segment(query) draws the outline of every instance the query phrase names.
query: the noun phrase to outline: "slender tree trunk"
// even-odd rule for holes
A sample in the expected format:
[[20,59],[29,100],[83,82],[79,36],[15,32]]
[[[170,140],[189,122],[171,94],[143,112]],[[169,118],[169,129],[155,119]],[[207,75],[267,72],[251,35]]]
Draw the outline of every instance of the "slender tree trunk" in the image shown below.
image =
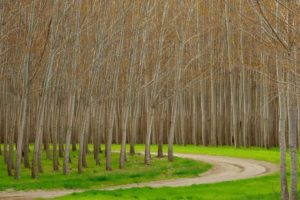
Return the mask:
[[243,6],[243,0],[240,0],[240,58],[242,70],[242,100],[243,98],[242,107],[242,125],[243,143],[245,147],[247,147],[249,138],[248,137],[248,131],[247,126],[248,122],[247,103],[246,86],[245,74],[244,53],[244,36],[243,31],[244,27],[243,22],[243,17],[244,13]]
[[78,65],[78,61],[80,52],[79,50],[80,46],[80,32],[81,8],[82,2],[81,0],[77,0],[76,3],[76,28],[75,32],[76,36],[74,47],[74,52],[72,66],[72,81],[71,86],[69,89],[71,90],[69,95],[68,110],[68,120],[67,124],[66,143],[64,156],[64,160],[63,173],[67,176],[70,172],[69,166],[70,156],[70,150],[72,134],[73,125],[75,110],[75,105],[76,93],[75,89],[76,79],[76,70]]
[[50,121],[50,117],[48,116],[52,115],[48,112],[50,111],[48,110],[45,111],[49,113],[46,117],[45,115],[45,120],[46,126],[45,124],[45,129],[44,134],[45,132],[43,139],[44,137],[43,145],[44,143],[44,149],[46,152],[46,158],[47,160],[51,160],[50,143],[51,142],[50,139],[51,132],[50,123],[51,123]]
[[185,105],[184,98],[184,93],[183,91],[180,95],[179,99],[180,113],[180,129],[181,143],[182,145],[186,145],[186,136],[185,132],[186,128],[185,121],[185,110],[184,103]]
[[217,145],[217,141],[216,122],[216,107],[215,102],[216,104],[215,95],[215,90],[213,77],[213,66],[209,66],[211,67],[210,72],[210,86],[211,104],[211,137],[211,145],[215,146]]
[[82,131],[80,132],[79,143],[78,161],[78,172],[79,174],[83,172],[82,168],[83,166],[83,162],[84,152],[85,144],[84,146],[85,141],[86,133],[89,126],[90,120],[89,122],[90,114],[89,105],[87,109],[85,109],[85,112],[83,116],[83,120]]
[[168,142],[168,160],[172,162],[174,158],[173,153],[173,145],[174,141],[175,127],[176,123],[177,107],[178,107],[177,104],[178,99],[177,94],[174,98],[172,105],[171,120],[170,130]]
[[[8,121],[10,120],[7,120],[5,120],[3,124],[3,130],[4,136],[3,140],[4,144],[4,154],[3,156],[4,160],[3,160],[6,165],[8,164],[8,147],[9,143],[8,132],[8,125],[9,127]],[[4,108],[3,113],[4,116],[6,116],[6,119],[9,117],[9,110],[8,99],[6,91],[6,82],[4,82],[3,85],[3,93],[4,91],[3,99],[3,103],[7,104],[6,105]]]
[[[297,131],[298,135],[297,134],[298,140],[298,152],[300,152],[300,98],[298,95],[297,97],[297,106],[298,110],[297,108],[298,113],[297,118],[298,122],[297,120],[297,127],[298,127]],[[298,57],[296,51],[294,54],[295,65],[298,61],[299,63]],[[297,70],[295,66],[295,73],[297,73]],[[300,26],[298,29],[300,30]],[[299,89],[296,90],[299,91]]]
[[42,138],[44,122],[44,116],[45,106],[44,106],[46,99],[46,97],[43,97],[38,106],[38,114],[37,121],[38,119],[36,130],[36,135],[35,139],[33,155],[32,162],[31,175],[33,179],[37,178],[38,169],[37,168],[38,164],[37,164],[38,162],[40,151],[42,151],[42,149],[40,150],[42,142]]
[[62,158],[64,157],[64,148],[63,141],[64,135],[63,133],[62,135],[63,131],[61,131],[65,129],[62,127],[64,125],[60,125],[58,134],[59,134],[58,139],[58,144],[59,142],[58,147],[59,157]]
[[96,165],[100,165],[101,164],[99,154],[101,151],[101,135],[104,131],[103,132],[104,128],[103,129],[104,125],[104,121],[103,123],[104,119],[103,114],[104,113],[103,109],[103,105],[100,105],[100,111],[98,124],[96,135],[96,140],[97,138],[96,145],[97,143],[95,150],[96,152],[95,153]]
[[146,165],[150,165],[151,163],[151,154],[150,150],[151,140],[152,129],[154,117],[154,109],[151,105],[150,107],[147,111],[148,112],[147,121],[147,126],[145,142],[145,157],[144,162]]
[[195,93],[197,92],[195,91],[193,91],[192,98],[192,143],[193,145],[197,145],[198,144],[197,141],[198,122],[197,104],[197,98]]
[[[13,165],[14,149],[14,144],[15,128],[14,129],[15,124],[13,122],[14,115],[13,117],[11,113],[11,120],[12,118],[10,125],[8,126],[10,126],[7,130],[8,132],[8,129],[11,134],[9,134],[9,139],[8,137],[9,143],[9,149],[7,161],[7,168],[8,176],[13,176],[12,169],[13,171]],[[15,106],[14,104],[13,106]]]
[[134,47],[133,54],[132,54],[129,68],[128,81],[128,88],[125,95],[124,108],[122,117],[121,128],[122,135],[121,142],[121,147],[119,161],[119,168],[122,169],[125,167],[126,154],[126,150],[127,130],[129,114],[131,109],[131,106],[130,106],[132,102],[131,100],[133,83],[134,79],[135,69],[136,57],[137,51],[136,53],[137,45],[136,47],[138,38],[137,35],[136,35],[133,42],[135,43],[131,45]]
[[30,168],[29,157],[29,145],[30,129],[30,117],[28,117],[28,119],[27,124],[28,124],[24,137],[23,151],[24,153],[24,167],[26,168]]
[[[214,33],[212,29],[210,32],[209,30],[209,39],[210,53],[209,57],[210,71],[210,91],[211,103],[210,101],[211,107],[211,124],[210,128],[211,136],[211,145],[216,146],[217,144],[216,116],[216,100],[215,89],[214,70],[214,64],[213,66],[214,60],[214,48],[215,42],[214,44],[213,37]],[[214,6],[213,2],[215,1],[211,1],[210,4],[210,10],[212,13],[214,10]],[[211,25],[213,22],[213,13],[209,16],[209,19],[208,19]]]
[[[298,172],[297,149],[297,109],[296,84],[297,86],[296,77],[296,68],[297,64],[296,59],[296,47],[293,40],[294,32],[295,17],[293,12],[289,10],[288,17],[288,39],[289,45],[288,50],[289,66],[287,82],[288,82],[288,96],[287,94],[288,100],[287,99],[288,108],[289,130],[289,144],[291,159],[291,170],[290,191],[290,200],[298,200]],[[294,0],[289,0],[289,4],[290,9],[296,6]]]
[[291,70],[291,68],[288,73],[288,102],[287,100],[288,108],[289,129],[289,143],[291,159],[291,183],[290,200],[297,200],[298,198],[298,173],[297,152],[297,105],[295,97],[295,89],[293,85],[295,85],[295,76]]
[[[179,64],[182,62],[177,63],[178,66],[176,70],[175,86],[175,90],[171,108],[172,108],[171,115],[171,121],[169,137],[168,144],[168,160],[172,162],[174,158],[173,153],[174,135],[175,135],[176,121],[178,109],[179,91],[179,83],[181,75],[181,68],[180,70],[181,65]],[[183,46],[181,46],[181,50],[183,50]]]
[[[126,155],[126,147],[127,129],[128,119],[129,109],[130,111],[129,105],[125,105],[125,110],[123,111],[124,113],[122,120],[122,125],[121,123],[122,129],[121,127],[122,134],[121,143],[121,147],[119,161],[119,167],[120,169],[124,169],[125,165]],[[128,96],[130,95],[131,95],[129,90],[128,92]],[[127,100],[126,104],[129,104],[129,100]],[[126,97],[128,98],[130,97]]]
[[110,118],[108,123],[108,129],[107,140],[105,149],[106,153],[105,152],[106,158],[106,170],[110,171],[112,170],[111,163],[111,149],[112,141],[113,131],[115,115],[115,101],[117,100],[112,100],[110,107]]
[[130,154],[133,155],[135,154],[135,147],[136,139],[138,128],[139,117],[140,111],[140,96],[139,94],[136,100],[135,107],[133,114],[133,118],[132,129],[130,139]]
[[279,104],[278,102],[279,108],[279,132],[280,152],[280,175],[281,187],[282,199],[284,200],[288,200],[288,190],[286,173],[286,138],[285,134],[286,116],[286,101],[285,97],[284,86],[280,82],[284,80],[282,72],[282,68],[280,66],[278,55],[277,56],[276,60],[277,76],[278,84]]
[[17,147],[16,158],[15,169],[15,178],[18,179],[20,178],[20,165],[22,157],[23,139],[25,130],[28,105],[28,101],[29,73],[30,57],[31,53],[31,49],[33,41],[33,36],[35,16],[35,5],[36,1],[34,0],[33,1],[31,5],[31,14],[29,18],[28,32],[28,36],[26,39],[26,51],[24,56],[23,67],[23,90],[22,101],[21,106],[22,104],[22,110],[19,125],[18,123],[19,129],[18,128]]
[[59,120],[61,119],[60,116],[60,108],[58,108],[56,112],[57,114],[56,113],[56,118],[54,119],[53,120],[55,124],[54,126],[53,135],[53,150],[52,148],[53,154],[52,156],[53,160],[53,169],[54,171],[58,171],[59,170],[58,155],[57,148],[58,132],[59,131],[58,126]]
[[38,155],[37,159],[38,165],[38,171],[39,173],[43,173],[44,172],[42,163],[43,151],[42,152],[43,143],[44,131],[41,135],[40,144],[38,151]]
[[236,148],[237,146],[238,148],[238,143],[237,124],[237,119],[236,98],[234,74],[233,68],[233,64],[231,43],[231,30],[229,18],[228,0],[225,0],[225,15],[226,35],[227,53],[227,57],[229,69],[230,76],[229,74],[230,82],[230,93],[231,105],[230,103],[231,109],[231,118],[232,116],[231,130],[233,138],[233,142]]
[[[144,91],[146,108],[145,108],[147,113],[146,126],[145,146],[145,151],[144,162],[146,165],[150,165],[151,163],[150,145],[151,143],[152,126],[154,114],[154,109],[151,104],[150,95],[150,90],[149,88],[145,88]],[[148,51],[146,41],[147,43],[148,33],[148,29],[146,26],[142,34],[142,42],[141,55],[140,64],[143,69],[145,68],[146,63],[145,63],[147,52]],[[145,15],[148,16],[147,10]],[[148,81],[147,77],[146,80],[147,81]],[[148,76],[146,75],[145,75],[146,77]]]
[[[285,134],[286,128],[286,103],[285,90],[284,85],[281,83],[284,82],[284,76],[283,69],[281,61],[280,56],[276,50],[276,69],[277,79],[279,102],[278,100],[279,120],[279,134],[280,156],[280,176],[281,192],[281,196],[282,200],[288,200],[289,198],[288,187],[287,182],[287,178],[286,173],[287,175],[286,166],[286,138]],[[276,2],[276,28],[279,33],[279,30],[278,19],[280,12],[279,2]]]
[[205,92],[206,86],[205,88],[205,83],[203,80],[201,83],[201,126],[202,140],[202,144],[205,146],[207,146],[208,142],[207,144],[206,131],[206,120],[205,103]]
[[164,128],[164,123],[166,119],[165,114],[166,110],[165,107],[165,103],[164,105],[163,103],[162,108],[160,119],[159,133],[158,140],[158,149],[157,156],[158,158],[162,158],[163,156],[163,144]]

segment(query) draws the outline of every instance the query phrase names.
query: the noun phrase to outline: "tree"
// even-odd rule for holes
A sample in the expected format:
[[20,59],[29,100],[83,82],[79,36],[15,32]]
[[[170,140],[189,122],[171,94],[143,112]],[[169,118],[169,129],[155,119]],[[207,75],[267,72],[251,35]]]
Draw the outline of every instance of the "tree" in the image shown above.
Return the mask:
[[82,2],[83,1],[80,0],[76,1],[76,20],[75,39],[74,48],[72,63],[71,81],[69,91],[70,92],[68,102],[68,118],[67,127],[66,140],[66,144],[64,156],[64,160],[63,173],[67,175],[67,174],[71,173],[69,171],[70,151],[70,148],[72,132],[74,116],[75,108],[76,88],[76,72],[78,65],[78,61],[80,54],[80,42],[81,30],[80,26],[81,16],[81,8]]
[[[298,200],[298,173],[297,150],[297,108],[296,85],[296,65],[297,67],[296,52],[297,54],[294,38],[294,34],[295,15],[290,9],[288,12],[288,18],[287,22],[288,28],[288,52],[287,52],[289,60],[289,68],[287,74],[288,87],[287,102],[288,108],[289,130],[289,144],[291,159],[291,177],[290,188],[291,186],[290,193],[290,200]],[[290,0],[288,4],[289,8],[291,9],[296,5],[296,1]]]
[[[279,116],[279,131],[280,153],[280,171],[281,195],[282,199],[285,200],[289,199],[286,172],[286,139],[285,135],[286,115],[286,105],[285,88],[283,84],[284,80],[284,76],[283,72],[282,62],[280,62],[280,59],[278,51],[276,53],[276,69],[277,75],[279,103],[278,102]],[[276,4],[276,29],[278,33],[280,32],[278,20],[280,11],[280,6],[278,2]]]
[[30,57],[33,40],[34,34],[33,36],[34,29],[35,15],[35,11],[36,1],[34,0],[33,1],[31,5],[31,11],[29,17],[28,25],[28,29],[26,41],[26,48],[23,61],[23,91],[21,103],[22,109],[20,120],[18,126],[19,124],[19,129],[18,135],[16,159],[15,168],[15,178],[18,179],[20,178],[20,165],[22,157],[23,140],[24,134],[26,127],[28,104],[29,74]]

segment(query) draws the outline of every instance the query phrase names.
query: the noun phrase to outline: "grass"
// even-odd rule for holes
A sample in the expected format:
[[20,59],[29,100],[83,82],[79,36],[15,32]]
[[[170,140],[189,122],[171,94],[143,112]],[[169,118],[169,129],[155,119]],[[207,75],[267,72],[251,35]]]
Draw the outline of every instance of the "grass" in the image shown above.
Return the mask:
[[[44,173],[39,175],[38,179],[34,180],[30,178],[31,174],[30,169],[21,168],[21,179],[17,181],[12,177],[8,177],[6,168],[3,161],[3,156],[0,156],[0,190],[12,189],[15,190],[31,190],[42,189],[46,190],[53,189],[97,189],[110,186],[126,184],[131,183],[146,182],[154,180],[161,180],[182,177],[192,177],[208,170],[211,166],[208,164],[186,159],[179,158],[175,158],[175,162],[169,163],[166,158],[159,159],[153,156],[153,161],[151,166],[145,166],[143,156],[138,155],[132,156],[128,156],[128,161],[126,164],[126,169],[122,170],[118,169],[118,154],[112,154],[112,163],[113,171],[106,172],[104,165],[96,166],[94,161],[92,153],[87,156],[88,168],[85,168],[82,174],[77,174],[77,152],[71,152],[72,163],[70,164],[71,174],[67,176],[63,176],[61,165],[59,173],[52,170],[52,161],[46,159],[44,154],[43,161]],[[101,153],[101,161],[104,161],[104,155]],[[58,162],[63,163],[62,158]]]
[[[244,180],[234,181],[214,184],[196,185],[187,187],[169,188],[168,187],[155,189],[149,188],[138,188],[113,191],[97,191],[93,190],[77,194],[76,193],[68,196],[57,198],[59,200],[68,200],[72,199],[89,200],[95,199],[116,200],[129,200],[133,199],[142,200],[166,200],[170,199],[175,200],[177,199],[194,200],[269,200],[280,199],[280,194],[279,173],[268,176]],[[174,148],[175,152],[186,153],[198,153],[212,155],[219,155],[252,159],[263,160],[278,164],[280,163],[279,151],[277,148],[267,150],[259,148],[242,148],[236,149],[232,147],[215,147],[175,146]],[[137,145],[136,150],[143,150],[143,145]],[[119,145],[114,145],[113,149],[118,149]],[[151,146],[153,152],[157,147]]]
[[[95,199],[116,200],[124,199],[153,200],[183,199],[190,200],[188,199],[202,200],[248,200],[279,199],[279,187],[274,180],[278,175],[274,175],[272,176],[265,177],[258,179],[253,179],[223,183],[202,185],[196,185],[188,187],[170,188],[158,188],[160,189],[144,188],[132,189],[113,191],[89,191],[82,193],[69,195],[69,196],[58,198],[60,200],[68,200],[75,199],[90,200]],[[270,185],[267,187],[265,186]]]
[[[266,149],[255,147],[243,148],[245,147],[238,148],[230,147],[232,146],[212,147],[199,146],[189,145],[184,146],[178,145],[174,145],[174,152],[181,153],[201,154],[214,155],[242,158],[260,160],[268,161],[274,163],[278,163],[279,165],[280,159],[280,153],[278,148],[274,148],[266,150]],[[136,151],[144,151],[144,145],[139,144],[135,146]],[[151,147],[151,151],[154,152],[158,149],[156,145],[152,145]],[[120,145],[113,145],[113,150],[118,150],[120,149]],[[164,145],[164,152],[167,152],[167,145]],[[129,150],[129,146],[128,149],[126,150]]]

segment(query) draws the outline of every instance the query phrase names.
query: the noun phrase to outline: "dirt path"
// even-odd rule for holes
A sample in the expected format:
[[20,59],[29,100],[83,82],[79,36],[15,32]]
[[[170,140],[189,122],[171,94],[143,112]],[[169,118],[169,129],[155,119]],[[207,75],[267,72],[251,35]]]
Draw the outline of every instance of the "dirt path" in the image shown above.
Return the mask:
[[[132,188],[139,187],[151,187],[155,188],[162,187],[168,187],[189,186],[195,184],[199,184],[216,183],[220,182],[244,179],[262,176],[270,174],[278,171],[278,166],[268,162],[245,159],[227,157],[219,156],[201,155],[191,154],[176,154],[177,157],[186,158],[204,162],[209,163],[213,165],[212,169],[202,174],[197,177],[189,178],[182,178],[167,180],[155,181],[144,183],[132,184],[110,187],[102,189],[100,190],[111,190]],[[36,191],[8,191],[0,192],[0,199],[12,200],[13,199],[28,200],[38,198],[52,198],[56,197],[70,194],[76,192],[81,192],[85,190],[60,190],[46,191],[38,190]]]

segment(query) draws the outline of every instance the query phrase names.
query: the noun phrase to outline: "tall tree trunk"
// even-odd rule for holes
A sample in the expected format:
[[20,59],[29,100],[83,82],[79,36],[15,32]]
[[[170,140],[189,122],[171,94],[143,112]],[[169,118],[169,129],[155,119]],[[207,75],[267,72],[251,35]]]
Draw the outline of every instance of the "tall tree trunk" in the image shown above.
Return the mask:
[[[288,82],[288,98],[287,102],[288,106],[289,130],[289,144],[291,159],[291,169],[290,192],[290,200],[298,200],[298,172],[297,151],[297,108],[296,85],[297,85],[296,78],[296,70],[297,64],[296,59],[297,49],[296,51],[297,46],[295,46],[294,39],[295,35],[294,31],[295,27],[295,13],[289,9],[288,16],[288,54],[289,66],[287,82]],[[289,0],[289,8],[291,9],[296,6],[296,1],[292,0]]]
[[[147,166],[151,164],[151,159],[150,148],[151,142],[152,126],[154,114],[154,109],[151,104],[150,89],[145,87],[144,91],[145,101],[145,108],[147,116],[146,119],[146,127],[145,144],[145,148],[144,152],[145,154],[144,158],[144,162]],[[148,50],[147,46],[148,32],[148,27],[144,27],[144,30],[142,34],[142,44],[141,53],[140,64],[144,71],[145,69],[146,71],[146,57]],[[147,8],[149,7],[147,7],[144,15],[145,15],[146,18],[149,14]],[[144,80],[149,81],[147,77],[147,75],[145,71]]]
[[206,118],[205,101],[206,101],[205,96],[205,92],[206,86],[204,81],[201,81],[201,127],[202,141],[202,145],[206,146],[208,145],[207,141],[206,130]]
[[164,124],[166,117],[165,118],[166,109],[166,105],[164,104],[163,103],[162,107],[160,119],[159,133],[158,140],[158,149],[157,156],[158,158],[162,158],[163,156],[163,145],[164,129]]
[[248,97],[247,99],[246,86],[245,70],[244,51],[244,36],[243,31],[244,27],[243,22],[243,17],[244,13],[243,6],[243,0],[240,0],[240,58],[242,70],[242,96],[241,94],[243,102],[242,103],[242,128],[243,140],[243,144],[246,148],[248,145],[248,139],[249,141],[248,135],[248,131],[247,126],[248,122],[247,103]]
[[137,134],[138,128],[139,119],[140,111],[140,103],[141,99],[139,93],[137,98],[136,96],[136,100],[135,107],[133,113],[133,119],[131,132],[130,139],[130,154],[133,155],[135,154],[135,146]]
[[229,70],[230,76],[229,74],[230,82],[230,93],[231,105],[230,103],[231,109],[231,115],[232,119],[231,124],[231,130],[233,138],[233,142],[235,147],[238,147],[238,143],[237,124],[237,116],[236,101],[235,82],[233,68],[232,50],[231,45],[232,44],[231,39],[231,30],[229,18],[229,13],[228,4],[229,4],[228,0],[225,0],[225,16],[226,34],[227,54],[227,58]]
[[[121,128],[122,133],[121,144],[120,154],[119,161],[119,167],[120,169],[124,169],[125,165],[126,155],[126,146],[127,132],[128,116],[130,109],[129,105],[128,105],[130,102],[130,100],[128,99],[125,104],[128,104],[126,105],[125,106],[125,110],[123,112],[124,114],[122,119]],[[131,95],[129,90],[128,92],[128,96]],[[125,98],[129,98],[131,97],[127,97]]]
[[30,117],[28,117],[28,119],[27,124],[28,124],[27,128],[25,132],[24,139],[23,149],[24,157],[24,167],[26,168],[30,168],[29,157],[29,146],[30,130]]
[[110,171],[111,169],[112,171],[111,162],[111,149],[112,141],[113,131],[115,115],[115,108],[116,100],[112,100],[110,107],[110,111],[109,115],[110,117],[109,119],[107,139],[105,148],[106,164],[106,170]]
[[[210,128],[211,136],[211,145],[217,146],[217,142],[216,117],[216,100],[215,89],[214,70],[214,65],[213,65],[215,57],[214,56],[214,46],[215,44],[213,39],[214,34],[213,29],[209,31],[209,40],[210,52],[209,56],[210,72],[210,95],[211,99],[210,100],[211,108],[210,112],[211,110],[210,116],[211,114],[211,124]],[[211,1],[210,4],[210,10],[212,13],[214,10],[214,6],[213,2],[215,1]],[[213,22],[213,13],[209,16],[208,22],[209,21],[211,25]]]
[[278,55],[276,55],[276,62],[277,74],[278,86],[279,104],[278,102],[279,110],[279,135],[280,155],[280,175],[281,189],[282,199],[284,200],[288,200],[288,190],[286,172],[286,138],[285,134],[286,128],[285,129],[286,121],[286,103],[284,87],[281,82],[284,81],[283,70],[280,65],[282,64],[279,61]]
[[[111,169],[112,171],[111,162],[111,152],[112,142],[114,127],[115,124],[119,122],[116,121],[117,117],[116,115],[117,103],[117,93],[119,77],[120,65],[119,67],[120,61],[121,57],[122,59],[122,54],[124,38],[124,31],[122,26],[121,35],[121,40],[117,48],[115,64],[113,71],[113,73],[111,85],[112,88],[111,93],[112,99],[110,103],[109,114],[108,131],[106,145],[105,149],[106,153],[106,170],[110,171]],[[116,135],[118,135],[118,128],[116,128]]]
[[[281,192],[281,196],[282,200],[288,200],[289,198],[286,171],[286,138],[285,134],[286,128],[286,105],[285,88],[283,84],[284,80],[284,73],[279,53],[276,50],[276,70],[278,90],[278,94],[279,102],[278,100],[279,120],[279,134],[280,156],[280,176]],[[277,32],[281,31],[279,29],[278,18],[280,14],[280,6],[279,2],[276,2],[276,26]]]
[[36,1],[34,0],[33,1],[31,7],[31,14],[29,18],[28,31],[28,35],[26,39],[26,51],[24,57],[22,69],[23,71],[23,91],[21,103],[21,108],[22,110],[19,124],[17,141],[16,161],[15,164],[15,178],[18,179],[20,178],[20,165],[22,157],[22,154],[23,142],[27,119],[28,100],[29,76],[29,69],[30,61],[31,49],[33,41],[33,36],[35,16],[35,6]]
[[8,131],[12,134],[9,134],[9,139],[8,137],[9,142],[9,146],[7,162],[7,168],[8,176],[13,176],[13,171],[12,173],[13,167],[14,149],[14,144],[15,130],[15,126],[16,124],[13,119],[15,118],[14,114],[11,113],[16,112],[18,111],[12,109],[12,107],[17,106],[15,105],[16,103],[14,98],[13,100],[13,104],[11,106],[11,111],[10,109],[11,115],[10,113],[11,121],[8,126],[7,124],[7,130],[6,128],[7,133]]
[[99,118],[95,117],[97,119],[96,126],[97,126],[95,132],[95,136],[94,140],[95,145],[94,150],[94,158],[96,162],[96,165],[100,165],[100,157],[99,157],[101,141],[101,134],[103,130],[104,123],[103,122],[104,118],[103,117],[103,107],[101,104],[99,107],[99,112],[100,112],[98,117]]
[[[177,49],[177,54],[175,58],[176,60],[175,74],[174,81],[174,96],[172,100],[172,104],[171,109],[172,109],[171,114],[171,122],[169,135],[168,142],[168,160],[172,162],[174,158],[173,151],[174,138],[176,125],[176,121],[178,109],[179,105],[178,106],[180,96],[181,88],[180,82],[181,80],[184,56],[185,42],[186,36],[185,38],[186,31],[185,33],[187,26],[183,26],[182,22],[180,23],[179,24],[179,28],[178,33],[179,39]],[[185,5],[182,1],[180,7]]]
[[186,145],[186,140],[187,140],[186,136],[188,136],[184,133],[186,132],[185,117],[185,107],[184,103],[185,105],[184,97],[184,93],[183,91],[180,95],[179,99],[180,115],[179,114],[180,118],[180,129],[181,143],[182,145]]
[[[60,107],[58,107],[56,111],[54,111],[52,112],[54,113],[56,112],[56,117],[57,118],[53,119],[54,123],[53,136],[53,147],[52,151],[53,165],[53,169],[54,171],[58,171],[59,169],[58,156],[57,147],[58,137],[59,127],[58,129],[59,120],[61,119],[60,114]],[[57,98],[55,104],[58,105]],[[52,109],[54,110],[54,107],[53,105]]]
[[193,145],[197,145],[198,144],[197,139],[198,124],[198,120],[197,103],[197,98],[195,92],[196,94],[196,88],[192,95],[192,143]]
[[295,94],[296,90],[295,89],[296,82],[295,80],[295,76],[294,71],[293,73],[291,69],[289,69],[288,74],[288,98],[287,102],[288,106],[289,131],[289,144],[291,159],[291,181],[290,186],[291,184],[290,195],[290,200],[297,200],[298,198],[298,172],[297,151],[297,106]]
[[35,129],[36,134],[34,146],[32,162],[31,175],[32,178],[37,178],[37,165],[39,154],[42,149],[40,151],[42,141],[42,135],[44,123],[44,114],[45,108],[44,106],[46,99],[47,98],[43,97],[38,106],[38,114],[37,121],[38,119],[36,130]]
[[131,57],[128,75],[128,86],[125,94],[124,109],[122,112],[123,114],[121,120],[122,120],[121,125],[121,130],[122,134],[121,141],[121,145],[119,161],[119,168],[122,169],[125,167],[126,153],[127,130],[129,114],[130,113],[132,100],[131,101],[132,94],[132,90],[135,72],[135,67],[137,51],[137,49],[138,37],[137,32],[133,39],[134,40],[132,45],[133,51]]
[[85,112],[83,116],[83,120],[82,129],[80,133],[79,139],[79,143],[78,160],[78,172],[79,174],[83,172],[82,168],[83,166],[83,162],[85,143],[86,131],[87,133],[88,129],[90,121],[89,122],[90,114],[90,110],[88,105],[88,108],[85,109]]
[[81,33],[80,35],[81,29],[80,25],[81,15],[81,10],[82,0],[77,0],[76,3],[76,28],[75,33],[76,37],[74,45],[74,52],[72,66],[72,82],[70,88],[69,87],[70,92],[68,102],[68,120],[67,124],[66,143],[64,156],[64,160],[63,173],[67,176],[70,172],[69,166],[70,156],[70,150],[72,134],[73,125],[75,110],[75,105],[76,93],[75,89],[76,79],[76,70],[78,65],[78,61],[80,52],[80,39]]
[[[54,63],[55,55],[56,53],[54,48],[56,35],[55,37],[56,32],[55,31],[57,27],[56,26],[56,18],[57,20],[56,13],[58,4],[58,0],[53,0],[52,3],[52,15],[53,15],[49,33],[50,35],[50,40],[49,42],[50,46],[50,50],[49,59],[47,65],[47,69],[43,84],[42,94],[40,102],[38,108],[38,116],[36,126],[36,133],[32,163],[32,178],[37,178],[36,163],[36,161],[38,161],[39,171],[42,172],[42,166],[41,162],[42,152],[42,148],[41,146],[43,143],[42,137],[45,130],[44,126],[47,127],[46,131],[49,131],[49,124],[47,120],[45,120],[50,118],[45,116],[44,112],[45,114],[46,105],[48,97],[48,89],[50,86],[52,76],[52,72]],[[44,134],[44,138],[46,138],[45,144],[46,143],[47,158],[50,159],[50,148],[48,142],[48,134]]]

